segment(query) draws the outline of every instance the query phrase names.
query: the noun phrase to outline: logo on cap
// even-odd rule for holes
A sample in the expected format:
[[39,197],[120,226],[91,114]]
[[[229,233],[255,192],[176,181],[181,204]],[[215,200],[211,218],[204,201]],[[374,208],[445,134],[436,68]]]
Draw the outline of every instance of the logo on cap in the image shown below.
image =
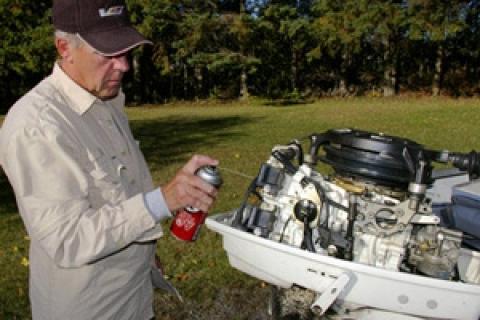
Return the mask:
[[123,11],[124,7],[125,6],[113,6],[107,9],[103,8],[99,9],[99,15],[102,17],[114,16],[121,15]]

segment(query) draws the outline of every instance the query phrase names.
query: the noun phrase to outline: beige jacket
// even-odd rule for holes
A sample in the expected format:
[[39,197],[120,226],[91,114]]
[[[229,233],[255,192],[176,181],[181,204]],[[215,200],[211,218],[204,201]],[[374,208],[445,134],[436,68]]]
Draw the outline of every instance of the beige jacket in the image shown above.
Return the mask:
[[162,236],[161,226],[155,223],[144,202],[144,193],[153,190],[152,180],[143,156],[131,133],[123,108],[124,98],[123,94],[108,102],[102,102],[77,85],[56,64],[52,74],[17,102],[8,113],[0,133],[0,162],[14,189],[19,210],[31,240],[30,249],[30,298],[34,320],[50,320],[127,319],[142,320],[151,318],[153,293],[150,273],[156,239]]

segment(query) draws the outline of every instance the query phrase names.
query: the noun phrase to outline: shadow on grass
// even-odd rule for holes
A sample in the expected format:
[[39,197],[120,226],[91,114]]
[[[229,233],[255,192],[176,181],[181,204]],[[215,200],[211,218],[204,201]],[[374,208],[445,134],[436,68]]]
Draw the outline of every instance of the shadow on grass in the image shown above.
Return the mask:
[[265,106],[276,107],[293,107],[297,105],[305,105],[311,103],[311,102],[303,100],[299,101],[300,100],[281,99],[277,99],[279,100],[274,100],[264,103]]
[[13,190],[8,180],[8,179],[3,171],[0,166],[0,215],[10,214],[16,212],[17,212],[17,208]]
[[183,163],[190,158],[192,154],[197,152],[245,135],[239,131],[234,130],[247,122],[253,121],[252,118],[233,116],[214,118],[193,118],[179,117],[175,116],[159,120],[137,120],[130,123],[133,133],[137,140],[141,140],[141,148],[150,167],[154,170],[161,166],[177,162]]

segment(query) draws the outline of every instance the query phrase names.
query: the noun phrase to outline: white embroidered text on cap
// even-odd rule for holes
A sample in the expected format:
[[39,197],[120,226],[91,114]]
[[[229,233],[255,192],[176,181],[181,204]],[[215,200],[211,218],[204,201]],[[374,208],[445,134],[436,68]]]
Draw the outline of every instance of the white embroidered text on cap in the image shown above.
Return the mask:
[[99,9],[99,13],[101,17],[105,17],[112,16],[121,15],[123,11],[124,7],[125,6],[113,6],[107,9],[103,8]]

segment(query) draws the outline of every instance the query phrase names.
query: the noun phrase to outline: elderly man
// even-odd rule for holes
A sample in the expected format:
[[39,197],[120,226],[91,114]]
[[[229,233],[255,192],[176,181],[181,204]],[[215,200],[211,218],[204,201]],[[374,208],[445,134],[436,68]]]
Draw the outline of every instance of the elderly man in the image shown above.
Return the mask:
[[0,162],[14,189],[19,210],[31,239],[30,250],[30,296],[33,320],[150,319],[154,316],[152,308],[153,293],[151,273],[155,254],[155,240],[163,235],[159,223],[178,209],[190,205],[206,211],[212,204],[216,195],[215,189],[193,174],[201,165],[217,165],[217,160],[204,156],[194,156],[168,184],[155,188],[143,156],[130,130],[124,110],[124,96],[121,90],[122,77],[129,68],[127,55],[133,48],[149,42],[130,25],[125,1],[89,0],[55,0],[53,6],[53,23],[56,30],[55,43],[60,58],[56,63],[51,74],[23,97],[9,110],[0,135]]

